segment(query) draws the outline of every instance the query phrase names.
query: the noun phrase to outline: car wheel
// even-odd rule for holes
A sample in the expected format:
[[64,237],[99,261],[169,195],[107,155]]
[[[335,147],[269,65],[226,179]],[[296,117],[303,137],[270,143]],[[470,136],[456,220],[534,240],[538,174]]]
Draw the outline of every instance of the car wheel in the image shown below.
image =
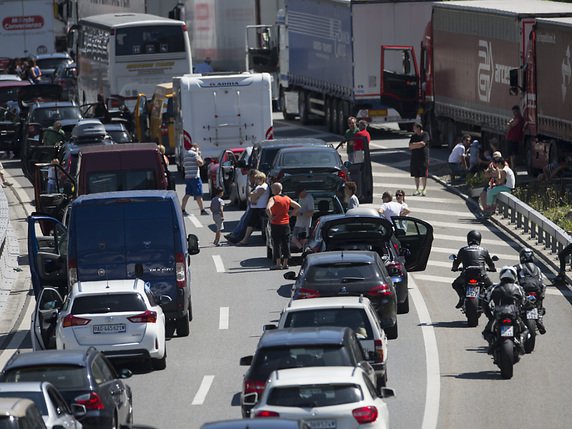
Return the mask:
[[166,367],[166,360],[167,356],[166,345],[165,346],[165,352],[162,358],[152,359],[152,364],[153,370],[164,370]]
[[399,314],[405,314],[409,313],[409,295],[407,294],[405,301],[401,302],[403,303],[398,303],[397,307],[398,313]]
[[392,327],[384,328],[386,334],[388,339],[397,339],[398,337],[398,325],[397,320],[394,325]]
[[185,337],[189,335],[190,333],[190,328],[189,321],[187,316],[184,316],[177,319],[176,320],[176,326],[177,336],[180,337]]
[[192,303],[191,298],[189,298],[188,311],[188,320],[189,322],[192,321],[193,317],[192,308]]
[[381,390],[382,387],[386,387],[387,383],[387,372],[386,372],[382,375],[384,376],[378,376],[376,377],[377,389],[380,390]]

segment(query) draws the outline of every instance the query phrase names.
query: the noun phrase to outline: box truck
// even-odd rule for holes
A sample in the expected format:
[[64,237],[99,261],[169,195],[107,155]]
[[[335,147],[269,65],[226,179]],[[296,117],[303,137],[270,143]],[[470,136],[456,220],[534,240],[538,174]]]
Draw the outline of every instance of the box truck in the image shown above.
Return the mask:
[[210,75],[206,76],[196,75],[187,75],[173,78],[173,103],[176,141],[175,157],[178,170],[184,174],[183,159],[185,150],[190,148],[192,143],[200,146],[202,156],[206,161],[205,166],[223,150],[238,147],[252,146],[256,142],[273,138],[273,130],[271,92],[271,79],[269,73],[243,73],[239,74]]
[[[452,147],[460,134],[468,132],[480,138],[483,144],[493,143],[499,149],[504,150],[507,125],[512,116],[511,108],[516,105],[524,112],[527,101],[527,92],[511,90],[510,75],[512,69],[524,69],[526,65],[526,49],[537,18],[544,17],[572,16],[572,5],[558,2],[531,0],[513,1],[499,0],[437,2],[433,5],[432,18],[422,41],[421,87],[424,106],[423,120],[432,137],[432,142]],[[524,159],[525,151],[521,149],[520,158]],[[526,155],[530,161],[531,152],[527,150]],[[557,75],[554,68],[552,72],[555,80]]]

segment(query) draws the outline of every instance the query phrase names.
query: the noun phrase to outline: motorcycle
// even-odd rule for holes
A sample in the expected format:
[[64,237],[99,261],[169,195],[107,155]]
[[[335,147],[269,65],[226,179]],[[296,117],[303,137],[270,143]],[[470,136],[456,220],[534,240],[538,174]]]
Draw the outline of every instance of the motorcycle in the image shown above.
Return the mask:
[[513,374],[513,366],[520,360],[520,356],[524,354],[523,340],[529,336],[526,327],[523,333],[519,319],[519,311],[514,305],[495,308],[494,313],[494,321],[492,327],[493,336],[492,341],[492,349],[489,354],[492,352],[495,364],[499,367],[502,377],[506,379],[512,378]]
[[544,310],[539,299],[542,292],[540,287],[525,287],[526,303],[522,310],[522,314],[521,316],[529,332],[529,336],[524,343],[524,349],[526,353],[530,353],[534,350],[535,346],[536,335],[538,331],[538,321],[544,315]]
[[[470,266],[462,268],[465,280],[465,297],[461,311],[466,315],[468,327],[474,327],[478,326],[478,321],[480,316],[483,312],[482,302],[485,296],[487,288],[484,281],[484,276],[482,273],[482,268],[479,266]],[[448,258],[454,262],[456,259],[456,255],[450,255]],[[492,261],[498,261],[498,257],[492,256]],[[490,272],[491,271],[487,266],[486,270]]]

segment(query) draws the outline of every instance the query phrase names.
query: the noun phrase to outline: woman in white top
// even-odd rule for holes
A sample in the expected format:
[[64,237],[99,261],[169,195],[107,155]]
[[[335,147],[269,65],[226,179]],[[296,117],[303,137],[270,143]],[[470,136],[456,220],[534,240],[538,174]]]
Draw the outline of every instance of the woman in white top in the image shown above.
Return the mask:
[[383,203],[378,211],[380,215],[391,221],[393,216],[406,216],[409,214],[409,210],[400,203],[396,201],[392,201],[392,195],[388,192],[383,192],[382,199]]
[[261,228],[262,224],[262,217],[264,214],[270,195],[269,185],[266,182],[266,175],[262,172],[257,172],[254,178],[255,187],[253,191],[249,193],[248,197],[250,204],[251,215],[247,227],[245,234],[242,240],[237,243],[237,245],[242,246],[246,245],[250,236],[255,228]]
[[487,190],[486,199],[486,205],[483,209],[487,212],[494,212],[495,208],[495,203],[497,195],[501,192],[512,192],[515,186],[515,175],[512,169],[508,165],[503,158],[495,158],[494,161],[496,169],[495,171],[497,177],[494,177],[495,182],[495,186]]

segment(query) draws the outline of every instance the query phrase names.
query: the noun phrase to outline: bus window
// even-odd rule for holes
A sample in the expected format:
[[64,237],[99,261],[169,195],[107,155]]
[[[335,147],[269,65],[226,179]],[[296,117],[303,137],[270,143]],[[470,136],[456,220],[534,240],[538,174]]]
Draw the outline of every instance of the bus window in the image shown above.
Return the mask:
[[154,26],[150,28],[140,27],[121,28],[117,29],[116,38],[116,55],[152,54],[163,53],[185,52],[185,45],[183,31],[183,26]]

